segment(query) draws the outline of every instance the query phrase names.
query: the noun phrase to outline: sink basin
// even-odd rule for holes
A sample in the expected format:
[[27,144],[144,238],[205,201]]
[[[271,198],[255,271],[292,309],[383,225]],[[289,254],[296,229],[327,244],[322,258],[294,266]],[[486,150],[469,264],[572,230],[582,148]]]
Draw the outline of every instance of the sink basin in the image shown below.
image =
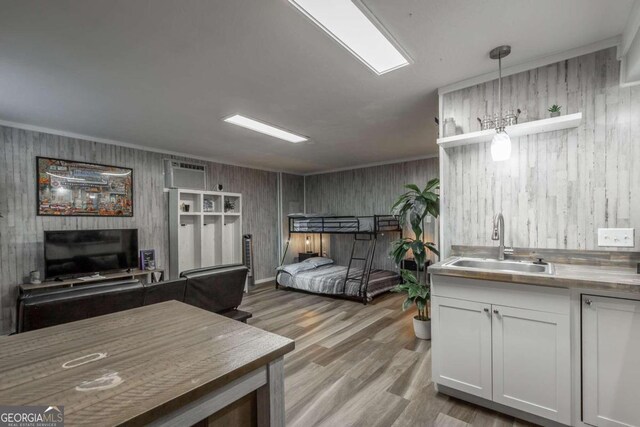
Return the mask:
[[513,272],[548,274],[553,274],[553,268],[552,264],[542,265],[524,261],[510,261],[508,260],[502,261],[491,259],[459,258],[446,264],[446,266],[453,267],[459,267],[498,271]]

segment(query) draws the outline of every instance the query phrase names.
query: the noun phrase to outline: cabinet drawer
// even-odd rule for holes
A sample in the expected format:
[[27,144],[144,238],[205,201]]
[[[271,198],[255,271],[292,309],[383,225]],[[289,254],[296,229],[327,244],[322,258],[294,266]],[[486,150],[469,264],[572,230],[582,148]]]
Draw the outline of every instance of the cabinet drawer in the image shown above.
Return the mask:
[[570,314],[570,294],[568,289],[556,288],[531,285],[514,284],[481,280],[438,275],[432,275],[432,295],[437,296],[519,308],[563,314]]

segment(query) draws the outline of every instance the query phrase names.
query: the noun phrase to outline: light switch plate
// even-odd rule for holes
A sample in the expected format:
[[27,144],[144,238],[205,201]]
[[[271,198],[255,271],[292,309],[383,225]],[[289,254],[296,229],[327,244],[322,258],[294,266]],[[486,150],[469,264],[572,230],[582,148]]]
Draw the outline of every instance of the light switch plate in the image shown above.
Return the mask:
[[607,247],[635,247],[634,228],[598,228],[598,246]]

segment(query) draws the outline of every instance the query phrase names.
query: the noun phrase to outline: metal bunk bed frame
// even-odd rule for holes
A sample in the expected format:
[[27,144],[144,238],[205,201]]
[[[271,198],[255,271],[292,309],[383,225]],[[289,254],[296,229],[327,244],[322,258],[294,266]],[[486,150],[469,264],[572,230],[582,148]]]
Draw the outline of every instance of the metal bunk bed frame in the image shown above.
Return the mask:
[[[353,297],[367,305],[367,289],[377,243],[378,234],[386,232],[399,232],[402,239],[403,230],[397,217],[390,215],[375,215],[371,216],[355,216],[289,217],[289,227],[287,241],[280,265],[283,264],[289,247],[292,234],[320,234],[320,256],[323,252],[322,241],[323,234],[353,234],[354,238],[351,251],[350,258],[345,277],[342,294],[344,297],[344,289],[348,282],[356,281],[359,285],[358,297]],[[313,222],[314,228],[306,230],[296,230],[295,225],[296,220],[305,220]],[[356,247],[358,242],[369,242],[366,248],[366,254],[363,258],[356,256]],[[364,262],[361,274],[351,275],[353,261]],[[372,218],[373,226],[371,230],[361,230],[361,219]],[[276,279],[276,290],[279,287]]]

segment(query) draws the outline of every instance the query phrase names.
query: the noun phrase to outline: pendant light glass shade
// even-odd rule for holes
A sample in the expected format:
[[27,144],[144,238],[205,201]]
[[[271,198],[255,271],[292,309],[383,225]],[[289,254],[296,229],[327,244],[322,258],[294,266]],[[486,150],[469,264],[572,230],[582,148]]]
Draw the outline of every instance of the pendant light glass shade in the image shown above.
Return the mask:
[[503,130],[496,133],[492,140],[491,145],[491,153],[493,161],[504,161],[509,159],[511,155],[511,141],[509,135]]
[[509,159],[511,155],[511,141],[509,135],[504,131],[505,121],[503,117],[502,102],[502,72],[501,59],[511,54],[511,48],[508,44],[494,48],[490,53],[490,59],[498,59],[499,70],[498,89],[499,107],[498,112],[496,115],[496,134],[493,138],[491,144],[491,153],[493,161],[504,161]]

